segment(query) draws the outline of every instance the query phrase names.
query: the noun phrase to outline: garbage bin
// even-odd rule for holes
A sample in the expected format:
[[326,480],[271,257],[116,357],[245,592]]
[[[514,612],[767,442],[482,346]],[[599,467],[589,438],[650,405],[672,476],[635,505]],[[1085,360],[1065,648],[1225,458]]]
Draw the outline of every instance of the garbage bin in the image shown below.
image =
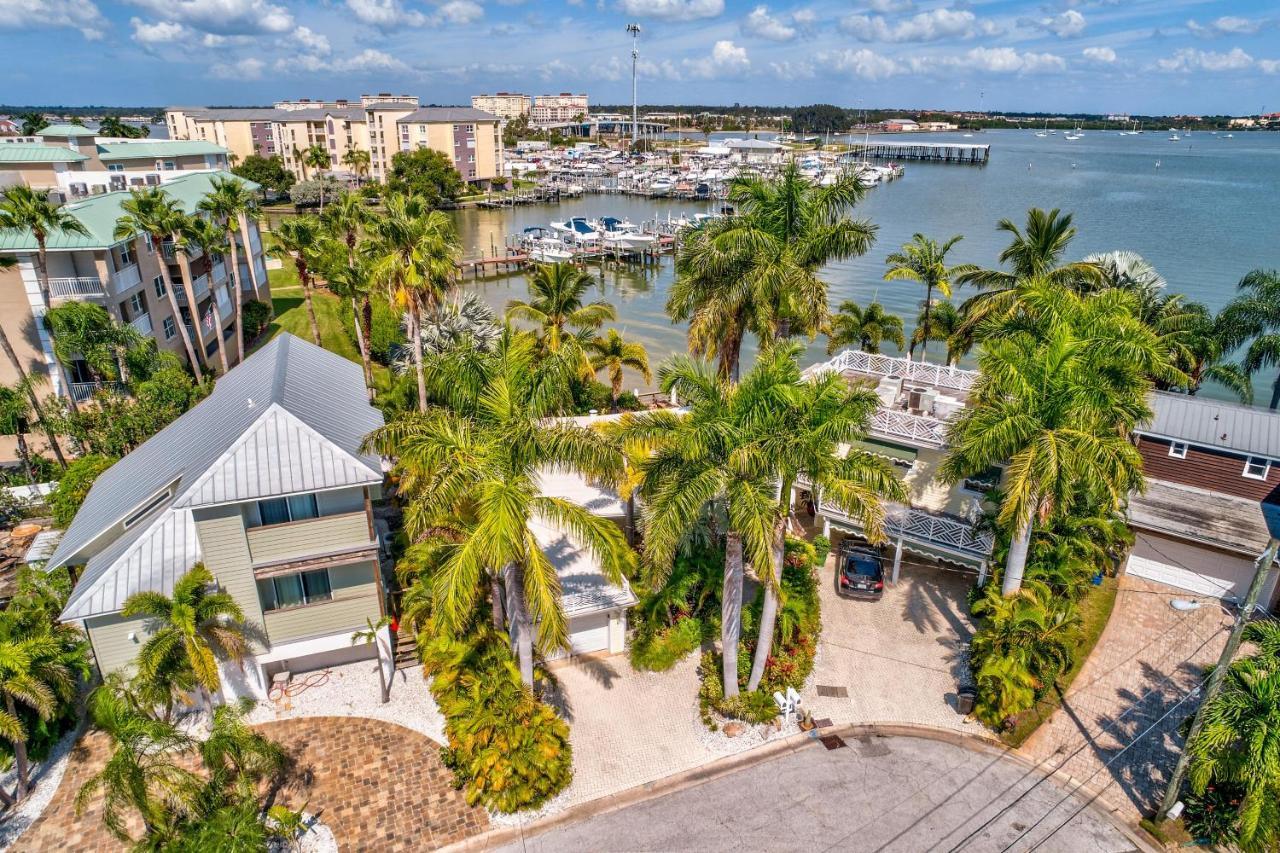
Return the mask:
[[976,702],[976,690],[972,687],[963,687],[958,690],[956,708],[958,714],[966,716],[972,713]]

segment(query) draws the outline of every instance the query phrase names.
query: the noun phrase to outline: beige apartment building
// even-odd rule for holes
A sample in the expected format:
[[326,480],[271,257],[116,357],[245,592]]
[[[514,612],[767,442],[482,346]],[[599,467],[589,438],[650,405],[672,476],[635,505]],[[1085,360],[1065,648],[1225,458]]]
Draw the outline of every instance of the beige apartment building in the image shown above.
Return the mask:
[[530,96],[517,93],[498,92],[492,95],[487,94],[472,96],[471,101],[472,108],[495,115],[504,120],[514,120],[530,114],[532,102]]
[[530,113],[531,121],[535,124],[555,124],[573,121],[578,115],[587,116],[589,112],[588,96],[584,94],[561,93],[557,95],[541,95],[534,97]]
[[432,148],[450,157],[463,180],[471,184],[484,184],[503,173],[503,156],[500,120],[493,114],[470,108],[425,108],[403,116],[397,122],[400,150]]

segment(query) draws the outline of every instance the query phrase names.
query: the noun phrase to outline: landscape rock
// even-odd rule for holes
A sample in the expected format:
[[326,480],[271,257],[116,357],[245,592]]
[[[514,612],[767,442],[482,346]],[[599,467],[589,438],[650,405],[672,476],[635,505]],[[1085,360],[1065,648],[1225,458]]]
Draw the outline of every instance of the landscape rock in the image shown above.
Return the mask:
[[733,721],[723,725],[723,733],[728,737],[736,737],[742,734],[747,730],[747,726],[743,723],[738,721]]

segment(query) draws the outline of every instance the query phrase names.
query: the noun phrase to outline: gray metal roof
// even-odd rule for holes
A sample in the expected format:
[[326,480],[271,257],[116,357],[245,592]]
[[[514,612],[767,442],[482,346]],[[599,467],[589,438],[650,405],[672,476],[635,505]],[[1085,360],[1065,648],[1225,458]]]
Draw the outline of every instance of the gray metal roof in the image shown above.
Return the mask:
[[1140,433],[1238,453],[1280,459],[1280,413],[1241,405],[1171,393],[1152,394],[1151,405],[1154,414],[1150,422],[1139,428]]
[[603,573],[597,560],[565,531],[556,526],[538,521],[531,521],[530,527],[538,543],[556,570],[561,588],[561,603],[567,615],[572,616],[627,607],[635,604],[637,600],[624,577],[621,587],[610,583]]
[[270,121],[280,115],[284,115],[287,111],[271,108],[216,108],[194,107],[192,108],[174,108],[180,109],[189,116],[214,120]]
[[417,110],[399,119],[397,123],[419,123],[465,121],[474,121],[493,122],[500,121],[499,117],[493,114],[469,107],[429,107]]
[[[128,594],[142,588],[171,589],[173,579],[199,557],[197,540],[187,532],[191,507],[380,482],[380,459],[359,451],[364,436],[383,423],[381,413],[368,403],[360,366],[289,334],[281,334],[218,381],[211,395],[113,466],[98,479],[46,567],[88,562],[66,608],[67,619],[116,610]],[[172,494],[144,519],[113,541],[105,540],[125,519],[168,489]]]
[[341,108],[324,108],[297,110],[278,110],[275,121],[322,121],[329,117],[341,118],[346,120],[364,122],[366,118],[364,108],[358,106]]

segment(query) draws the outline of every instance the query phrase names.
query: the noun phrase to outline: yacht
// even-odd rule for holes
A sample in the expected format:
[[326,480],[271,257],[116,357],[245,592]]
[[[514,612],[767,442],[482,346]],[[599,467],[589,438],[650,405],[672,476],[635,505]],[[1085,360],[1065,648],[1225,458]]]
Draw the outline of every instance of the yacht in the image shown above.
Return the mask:
[[575,217],[569,220],[558,222],[553,222],[549,225],[553,231],[563,234],[566,238],[575,242],[582,243],[598,240],[600,236],[599,232],[590,225],[585,217]]
[[553,238],[548,237],[530,241],[528,253],[530,258],[536,262],[552,264],[566,262],[573,259],[573,252],[561,242]]
[[673,181],[665,177],[659,177],[649,184],[649,195],[656,197],[665,196],[672,191],[675,185]]
[[655,242],[655,236],[643,232],[640,227],[626,220],[622,220],[612,217],[604,217],[593,224],[601,234],[604,245],[613,248],[629,250],[642,250],[647,248]]
[[1176,142],[1180,141],[1179,135],[1175,132],[1169,137],[1169,141]]

